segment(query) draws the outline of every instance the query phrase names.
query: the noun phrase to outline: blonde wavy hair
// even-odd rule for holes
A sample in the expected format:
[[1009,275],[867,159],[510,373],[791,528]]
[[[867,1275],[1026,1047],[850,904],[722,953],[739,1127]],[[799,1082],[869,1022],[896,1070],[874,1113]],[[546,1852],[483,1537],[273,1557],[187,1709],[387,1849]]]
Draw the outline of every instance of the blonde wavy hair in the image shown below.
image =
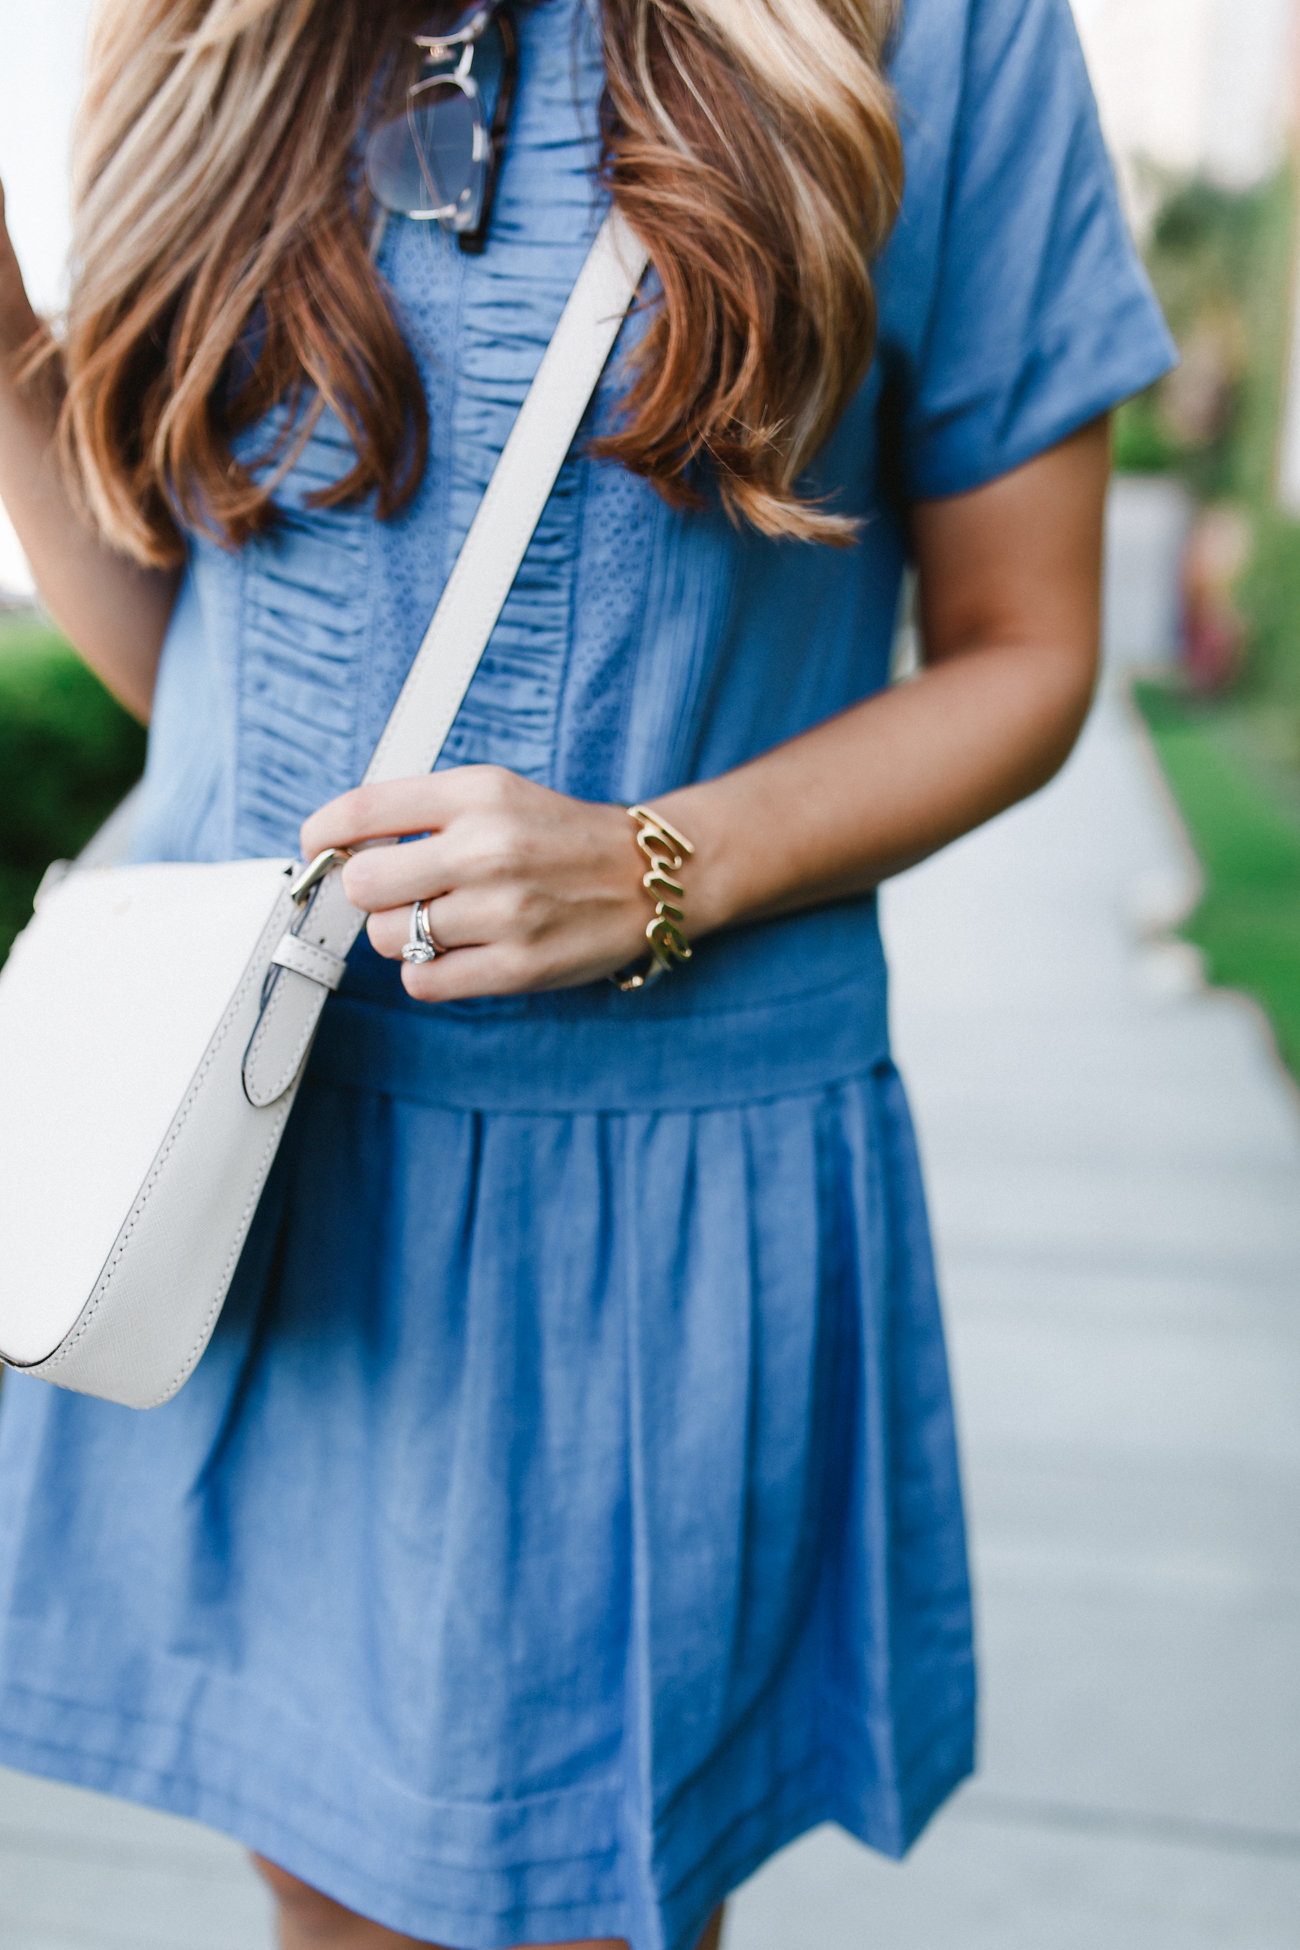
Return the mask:
[[[268,459],[285,466],[324,405],[339,413],[355,442],[354,466],[317,500],[335,506],[375,495],[381,517],[400,509],[417,487],[427,459],[427,410],[419,376],[369,252],[371,214],[357,188],[354,158],[362,116],[398,37],[437,14],[429,0],[99,0],[75,155],[73,279],[64,332],[44,356],[63,363],[62,447],[99,528],[138,561],[165,566],[180,560],[184,525],[236,546],[275,519]],[[853,524],[800,494],[798,480],[867,371],[875,344],[872,265],[889,234],[902,196],[902,148],[884,63],[897,0],[601,0],[607,83],[602,110],[604,176],[616,201],[647,244],[659,284],[616,427],[599,445],[681,507],[716,496],[730,514],[770,535],[845,542]],[[252,468],[236,458],[236,439],[280,404],[281,444]]]

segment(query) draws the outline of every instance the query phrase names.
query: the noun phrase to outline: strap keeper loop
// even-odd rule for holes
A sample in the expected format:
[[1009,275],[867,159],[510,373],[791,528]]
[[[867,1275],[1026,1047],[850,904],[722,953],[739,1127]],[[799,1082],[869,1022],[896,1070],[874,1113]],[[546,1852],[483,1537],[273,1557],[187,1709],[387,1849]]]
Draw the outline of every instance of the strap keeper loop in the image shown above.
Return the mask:
[[331,991],[337,991],[345,975],[347,964],[344,958],[319,945],[305,941],[293,933],[285,933],[271,957],[272,965],[287,969]]

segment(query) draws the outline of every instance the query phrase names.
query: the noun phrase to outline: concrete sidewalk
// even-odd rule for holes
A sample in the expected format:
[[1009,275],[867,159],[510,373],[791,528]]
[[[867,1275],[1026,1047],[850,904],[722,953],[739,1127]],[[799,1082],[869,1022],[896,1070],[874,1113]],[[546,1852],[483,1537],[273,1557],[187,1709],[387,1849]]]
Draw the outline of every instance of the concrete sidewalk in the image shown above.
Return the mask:
[[890,888],[885,909],[895,971],[897,1041],[921,1128],[944,1275],[969,1489],[983,1657],[983,1769],[901,1868],[880,1863],[828,1830],[785,1853],[735,1903],[726,1950],[1297,1950],[1300,1945],[1300,1109],[1248,1004],[1194,987],[1194,959],[1175,945],[1140,944],[1139,928],[1175,911],[1195,881],[1139,732],[1116,697],[1105,699],[1066,774],[1044,794]]
[[[825,1830],[785,1852],[737,1897],[726,1950],[1295,1950],[1300,1942],[1300,1113],[1247,1006],[1191,987],[1186,954],[1137,942],[1134,925],[1175,907],[1190,872],[1134,726],[1114,699],[1104,702],[1074,762],[1050,791],[891,888],[886,913],[896,969],[896,1033],[921,1123],[946,1284],[969,1481],[984,1660],[984,1770],[900,1869]],[[0,1947],[9,1950],[268,1950],[266,1906],[236,1850],[216,1837],[94,1798],[0,1775]]]

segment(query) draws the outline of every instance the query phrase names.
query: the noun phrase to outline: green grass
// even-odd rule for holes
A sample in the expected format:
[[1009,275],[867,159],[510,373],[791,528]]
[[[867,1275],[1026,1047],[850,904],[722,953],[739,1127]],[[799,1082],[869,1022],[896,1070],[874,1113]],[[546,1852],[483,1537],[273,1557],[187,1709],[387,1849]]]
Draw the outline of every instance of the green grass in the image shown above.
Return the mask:
[[22,614],[0,617],[0,959],[29,915],[32,896],[47,864],[75,854],[129,789],[143,765],[145,732],[114,700],[59,635],[37,617]]
[[1269,1014],[1283,1059],[1300,1078],[1300,785],[1272,739],[1270,721],[1248,702],[1204,704],[1158,684],[1140,684],[1134,693],[1205,873],[1205,895],[1181,932],[1202,951],[1211,981],[1251,994]]

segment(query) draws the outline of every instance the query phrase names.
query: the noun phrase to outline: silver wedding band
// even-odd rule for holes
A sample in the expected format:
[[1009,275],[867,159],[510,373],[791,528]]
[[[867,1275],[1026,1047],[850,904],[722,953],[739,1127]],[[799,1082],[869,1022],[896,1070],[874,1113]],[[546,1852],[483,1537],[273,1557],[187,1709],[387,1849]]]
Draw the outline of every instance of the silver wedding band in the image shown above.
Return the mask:
[[402,959],[407,963],[419,965],[431,962],[442,952],[434,939],[428,924],[427,910],[429,903],[427,899],[418,899],[412,905],[409,941],[402,948]]

